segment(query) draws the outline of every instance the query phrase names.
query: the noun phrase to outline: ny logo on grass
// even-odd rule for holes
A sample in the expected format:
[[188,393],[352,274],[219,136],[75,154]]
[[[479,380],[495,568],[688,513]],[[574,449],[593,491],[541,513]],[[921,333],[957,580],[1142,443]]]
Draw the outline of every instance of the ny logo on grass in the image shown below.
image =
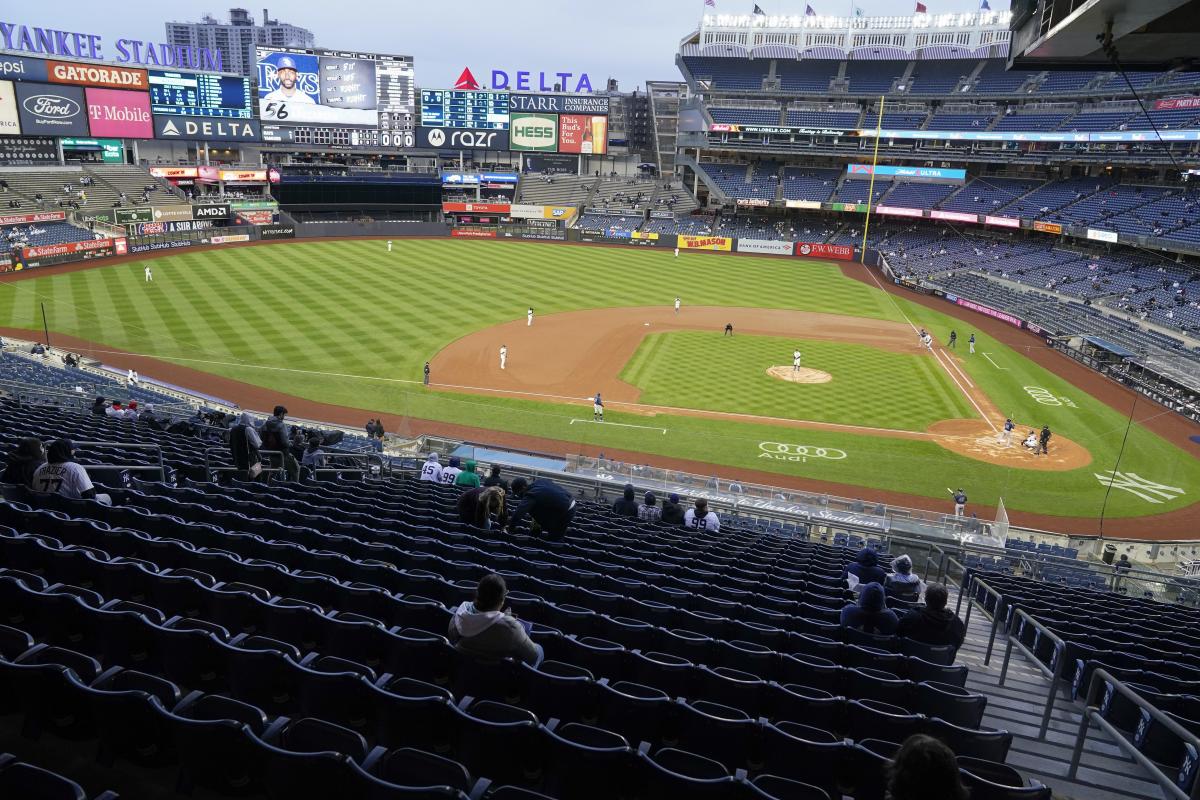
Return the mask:
[[1102,486],[1111,486],[1131,493],[1150,503],[1160,504],[1165,500],[1170,500],[1185,494],[1184,488],[1170,486],[1147,480],[1132,472],[1107,471],[1094,474]]

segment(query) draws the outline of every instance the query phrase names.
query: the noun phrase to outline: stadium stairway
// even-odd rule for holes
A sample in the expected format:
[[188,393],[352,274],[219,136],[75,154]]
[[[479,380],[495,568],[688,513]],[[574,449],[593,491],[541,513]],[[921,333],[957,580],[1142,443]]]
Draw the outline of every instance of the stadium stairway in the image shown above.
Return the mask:
[[[982,726],[1006,729],[1014,735],[1007,762],[1026,776],[1053,788],[1056,800],[1162,800],[1164,794],[1149,773],[1123,754],[1116,743],[1095,727],[1091,728],[1075,782],[1066,777],[1081,718],[1082,705],[1065,699],[1062,693],[1058,695],[1046,739],[1038,738],[1049,680],[1018,652],[1014,651],[1004,686],[997,684],[1004,656],[1003,637],[998,633],[990,664],[984,663],[992,621],[977,605],[972,612],[965,642],[958,654],[958,663],[970,665],[965,689],[984,694],[989,698],[982,721]],[[950,606],[958,600],[952,591]],[[965,603],[959,616],[966,613]]]

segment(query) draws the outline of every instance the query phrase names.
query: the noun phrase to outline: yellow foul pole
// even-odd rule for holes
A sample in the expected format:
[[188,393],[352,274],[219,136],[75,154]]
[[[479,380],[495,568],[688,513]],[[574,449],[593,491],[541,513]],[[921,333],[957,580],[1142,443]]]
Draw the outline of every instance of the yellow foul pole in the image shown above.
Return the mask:
[[867,240],[873,197],[873,188],[875,180],[875,171],[878,159],[881,126],[884,109],[885,96],[881,95],[879,99],[879,109],[875,134],[875,140],[867,200],[866,215],[862,241],[860,262],[865,264],[865,257],[867,246]]

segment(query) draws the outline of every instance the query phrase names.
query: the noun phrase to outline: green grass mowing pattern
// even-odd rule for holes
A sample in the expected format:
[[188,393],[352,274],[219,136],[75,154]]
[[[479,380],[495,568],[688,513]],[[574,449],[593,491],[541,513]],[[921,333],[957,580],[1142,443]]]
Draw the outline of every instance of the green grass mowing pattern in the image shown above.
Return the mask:
[[[921,431],[941,419],[979,416],[935,360],[918,354],[895,353],[860,344],[747,335],[725,337],[716,332],[684,331],[648,335],[621,375],[622,379],[642,389],[641,403],[903,430]],[[834,380],[823,384],[793,384],[766,374],[768,366],[791,365],[791,352],[799,347],[804,366],[829,372]]]
[[[961,355],[969,329],[962,322],[842,276],[836,265],[799,260],[689,254],[675,260],[668,251],[424,240],[402,242],[391,255],[382,241],[302,242],[175,255],[152,261],[156,283],[144,285],[141,261],[0,285],[0,318],[17,327],[40,328],[39,302],[45,302],[51,329],[312,399],[359,408],[560,439],[569,452],[572,443],[644,452],[943,498],[946,486],[965,486],[973,502],[993,503],[1002,495],[1010,508],[1073,516],[1097,515],[1105,492],[1093,473],[1113,466],[1124,430],[1124,416],[1080,392],[1020,353],[981,337],[978,349],[1009,368],[999,371],[980,358],[968,359],[965,368],[983,390],[1022,421],[1043,422],[1091,449],[1096,460],[1087,468],[1057,474],[999,467],[955,455],[932,443],[661,414],[653,417],[609,411],[608,420],[667,428],[668,433],[610,426],[570,424],[572,418],[590,418],[590,408],[517,399],[470,397],[420,389],[420,365],[447,343],[471,331],[522,317],[528,304],[542,314],[585,308],[668,304],[678,294],[686,304],[792,308],[900,321],[902,311],[944,341],[951,326],[959,330]],[[1200,488],[1200,461],[1135,424],[1120,469],[1186,490],[1184,495],[1152,504],[1124,490],[1112,490],[1108,516],[1136,516],[1190,506]],[[844,449],[845,460],[780,461],[762,456],[764,440]],[[1072,399],[1076,408],[1038,406],[1021,387],[1040,386]],[[1145,402],[1136,416],[1167,412]]]

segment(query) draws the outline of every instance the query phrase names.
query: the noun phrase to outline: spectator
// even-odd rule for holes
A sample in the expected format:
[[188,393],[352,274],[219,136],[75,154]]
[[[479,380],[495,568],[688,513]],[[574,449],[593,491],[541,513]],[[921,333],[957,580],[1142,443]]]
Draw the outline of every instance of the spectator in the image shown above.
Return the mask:
[[377,450],[379,449],[376,445],[376,419],[369,419],[365,426],[365,433],[371,446]]
[[899,620],[895,612],[887,608],[884,589],[879,583],[866,583],[861,592],[857,604],[851,603],[843,607],[840,619],[842,626],[861,630],[869,634],[892,635],[896,630]]
[[232,459],[239,473],[252,480],[258,477],[262,470],[260,452],[262,442],[258,432],[254,427],[253,418],[246,412],[242,412],[238,424],[230,430],[229,441]]
[[1132,569],[1132,564],[1129,560],[1127,554],[1121,554],[1119,559],[1113,566],[1114,576],[1113,587],[1113,591],[1120,591],[1124,589],[1125,575]]
[[953,612],[946,609],[948,594],[946,587],[938,583],[932,583],[927,586],[925,593],[925,607],[912,610],[902,618],[896,631],[897,635],[934,646],[950,645],[957,649],[961,647],[965,637],[965,625]]
[[478,582],[474,602],[464,602],[456,609],[449,625],[448,638],[459,651],[469,655],[494,658],[512,657],[533,666],[540,664],[544,656],[542,649],[528,637],[528,624],[517,620],[508,609],[503,610],[507,589],[503,577],[490,573]]
[[499,487],[475,487],[464,492],[459,498],[457,506],[460,522],[489,530],[493,526],[492,520],[495,516],[498,527],[502,527],[506,524],[505,491]]
[[430,482],[440,485],[442,476],[442,468],[439,462],[439,457],[437,453],[430,453],[426,461],[421,468],[419,476],[419,481]]
[[889,768],[887,796],[890,800],[966,800],[970,795],[962,783],[960,770],[954,752],[939,740],[925,734],[916,734],[906,739]]
[[113,401],[109,408],[105,409],[105,416],[112,418],[123,418],[123,411],[121,403],[118,401]]
[[659,522],[662,517],[662,510],[657,504],[656,497],[653,492],[647,491],[644,497],[644,503],[638,507],[638,511],[637,515],[640,520],[651,522]]
[[695,508],[686,510],[683,520],[683,526],[690,529],[720,532],[720,522],[716,513],[708,510],[707,500],[699,497],[695,502]]
[[497,486],[507,490],[508,486],[507,482],[500,477],[501,469],[499,465],[494,464],[490,467],[488,476],[483,481],[483,487],[490,487]]
[[289,430],[285,421],[288,410],[283,405],[276,405],[273,410],[273,416],[263,424],[261,437],[264,450],[277,450],[282,453],[283,467],[288,480],[295,481],[299,479],[299,465],[291,451]]
[[306,476],[312,476],[315,470],[325,467],[325,454],[321,448],[322,438],[318,435],[312,435],[308,440],[307,445],[302,454],[301,459],[301,465]]
[[130,400],[123,412],[122,418],[136,422],[139,417],[138,402]]
[[925,585],[918,576],[912,574],[912,558],[906,554],[902,554],[891,561],[892,572],[887,575],[884,586],[888,596],[911,600],[917,600],[925,589]]
[[460,459],[453,455],[449,460],[448,465],[442,469],[440,483],[444,485],[453,485],[461,471],[460,464]]
[[850,563],[845,569],[845,576],[850,584],[850,588],[854,589],[858,584],[877,583],[881,585],[886,583],[887,575],[885,571],[878,566],[878,558],[874,549],[867,547],[859,552],[855,562]]
[[663,505],[661,513],[661,521],[666,524],[673,525],[682,525],[684,520],[685,514],[684,510],[680,502],[680,497],[675,493],[670,493],[666,502]]
[[375,419],[375,432],[374,437],[370,439],[370,443],[376,451],[381,453],[384,451],[385,429],[380,418]]
[[515,529],[527,514],[532,520],[530,527],[532,533],[536,535],[543,533],[551,539],[561,538],[565,533],[576,512],[576,503],[569,493],[547,478],[537,478],[530,484],[524,477],[518,477],[512,481],[512,493],[520,501],[513,513],[508,527]]
[[67,439],[58,439],[51,443],[47,456],[47,461],[39,466],[35,472],[32,481],[33,490],[45,493],[55,493],[71,499],[93,499],[108,498],[108,495],[98,495],[85,469],[74,460],[74,450],[72,442]]
[[20,439],[16,448],[8,457],[7,464],[0,478],[4,483],[17,484],[31,489],[34,475],[38,469],[46,460],[44,449],[41,441],[35,438],[29,437]]
[[97,397],[95,400],[91,410],[92,416],[105,416],[107,411],[107,405],[104,397]]
[[476,471],[478,466],[474,460],[468,460],[465,464],[463,469],[458,475],[455,480],[454,485],[472,487],[479,487],[481,483],[480,479]]
[[635,490],[632,484],[625,484],[622,498],[617,499],[613,504],[612,509],[613,513],[620,516],[635,517],[639,515],[638,505],[635,499]]

